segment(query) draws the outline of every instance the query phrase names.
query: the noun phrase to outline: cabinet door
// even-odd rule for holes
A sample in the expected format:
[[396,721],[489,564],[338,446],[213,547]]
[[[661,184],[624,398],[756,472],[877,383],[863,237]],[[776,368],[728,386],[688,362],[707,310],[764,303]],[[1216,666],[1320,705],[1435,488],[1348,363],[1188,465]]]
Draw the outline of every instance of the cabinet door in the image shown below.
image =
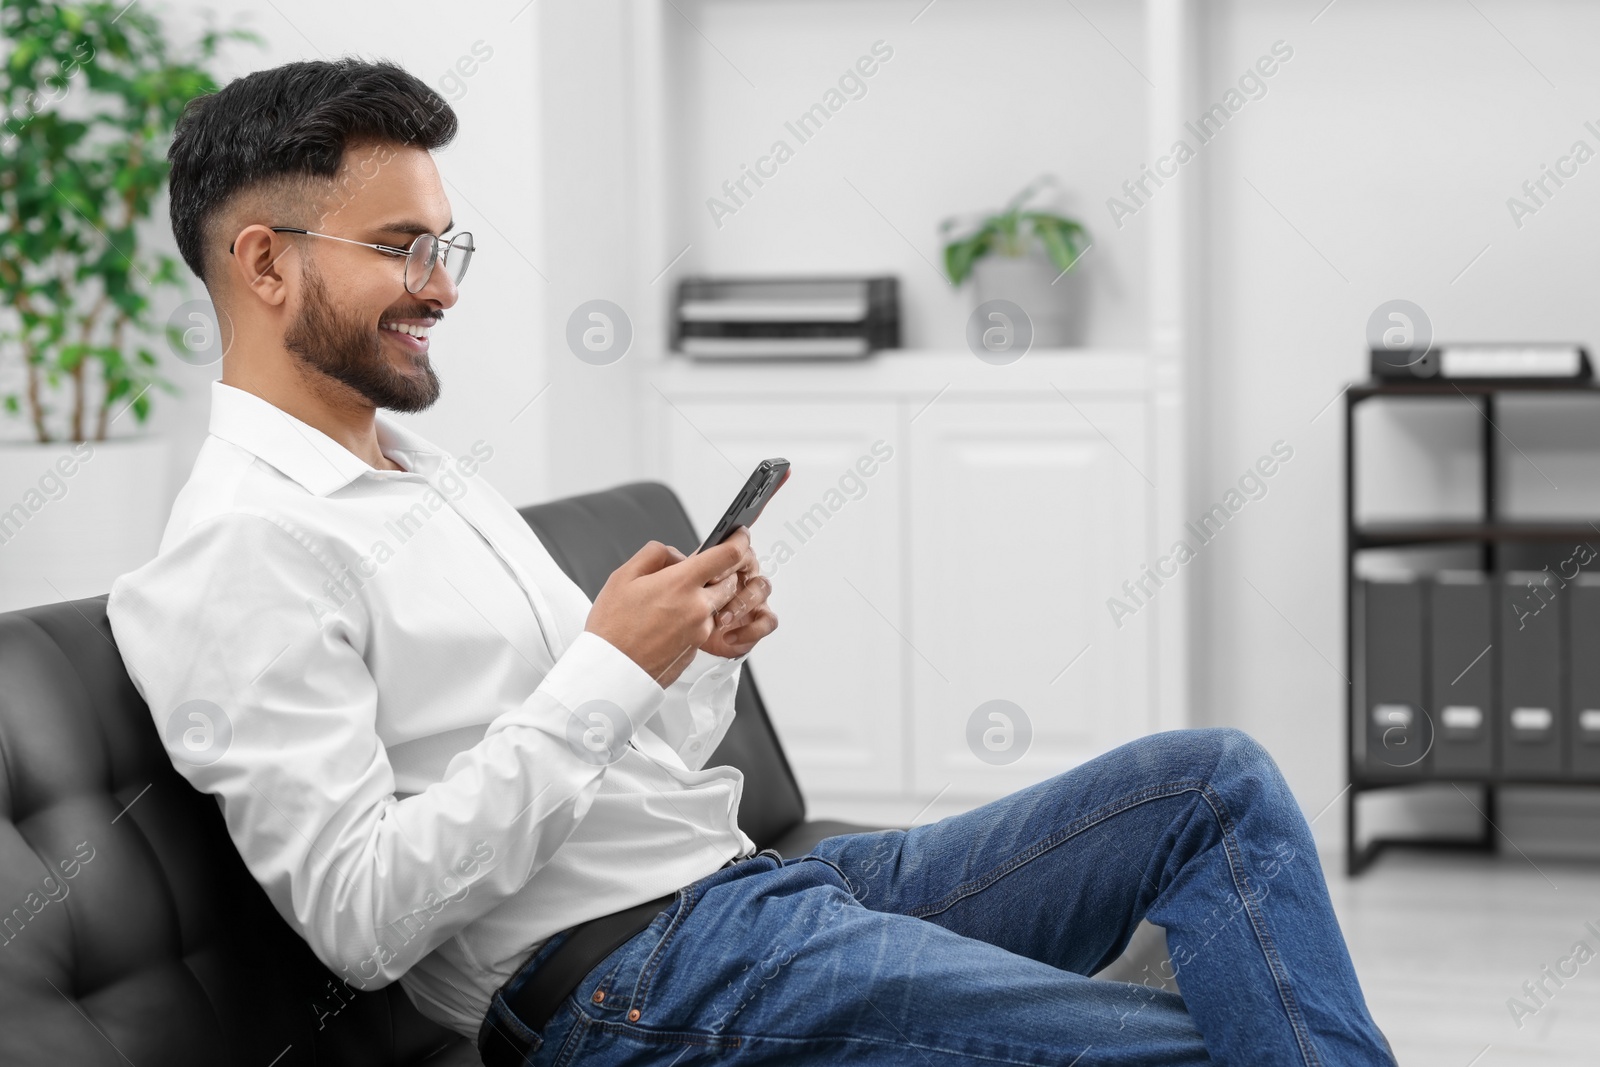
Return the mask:
[[899,637],[876,612],[898,621],[902,613],[901,502],[905,461],[895,432],[897,407],[891,403],[812,402],[796,403],[752,400],[675,400],[664,418],[667,474],[702,537],[718,519],[757,461],[779,455],[791,461],[791,477],[751,529],[751,542],[773,583],[772,604],[781,625],[750,657],[769,712],[805,793],[847,793],[881,795],[899,793],[906,785],[903,667]]
[[[1152,559],[1147,521],[1152,508],[1146,408],[1137,400],[973,400],[944,397],[919,414],[909,427],[912,479],[910,513],[913,607],[910,631],[914,793],[988,800],[1058,773],[1153,728],[1152,609],[1159,607],[1160,591],[1131,615],[1113,614],[1107,600],[1127,597],[1121,585],[1141,577],[1141,565]],[[990,704],[1008,700],[1021,714]]]

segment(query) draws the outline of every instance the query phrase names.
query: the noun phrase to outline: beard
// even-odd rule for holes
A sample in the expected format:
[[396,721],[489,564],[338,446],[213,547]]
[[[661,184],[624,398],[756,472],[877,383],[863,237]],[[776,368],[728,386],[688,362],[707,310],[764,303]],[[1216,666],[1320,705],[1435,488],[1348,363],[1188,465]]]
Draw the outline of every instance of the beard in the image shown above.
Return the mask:
[[[284,337],[284,347],[294,354],[301,367],[347,386],[378,408],[410,413],[426,410],[438,399],[442,386],[426,354],[414,357],[420,373],[412,376],[395,369],[384,351],[383,341],[373,324],[342,315],[330,297],[320,274],[312,268],[305,271],[304,299],[299,315]],[[433,312],[424,306],[393,316],[399,318],[435,317]]]

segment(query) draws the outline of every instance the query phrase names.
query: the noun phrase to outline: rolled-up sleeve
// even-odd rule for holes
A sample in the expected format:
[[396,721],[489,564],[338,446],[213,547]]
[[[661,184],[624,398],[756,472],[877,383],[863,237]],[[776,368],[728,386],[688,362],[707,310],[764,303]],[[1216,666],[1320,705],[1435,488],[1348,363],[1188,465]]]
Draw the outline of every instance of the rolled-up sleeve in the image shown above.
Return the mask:
[[[608,764],[635,730],[660,710],[667,693],[625,655],[594,634],[580,634],[524,703],[493,719],[481,741],[452,758],[441,781],[397,800],[394,774],[377,729],[378,690],[362,655],[368,628],[360,607],[318,617],[312,608],[332,570],[314,545],[268,516],[230,512],[202,522],[154,561],[113,584],[107,610],[120,650],[177,770],[196,788],[221,798],[228,831],[254,877],[324,963],[360,988],[389,984],[456,932],[518,892],[566,841],[591,807]],[[702,729],[711,722],[694,698],[684,721]],[[721,697],[715,664],[688,687],[704,682]],[[611,709],[597,735],[593,708]]]

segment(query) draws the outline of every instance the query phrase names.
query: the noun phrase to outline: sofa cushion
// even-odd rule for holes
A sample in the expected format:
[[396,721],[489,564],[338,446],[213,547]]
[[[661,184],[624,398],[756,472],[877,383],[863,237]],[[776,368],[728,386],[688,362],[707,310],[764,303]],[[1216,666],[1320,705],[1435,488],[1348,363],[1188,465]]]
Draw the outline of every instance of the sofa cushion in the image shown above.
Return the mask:
[[0,1064],[214,1065],[220,1063],[385,1065],[414,1063],[465,1041],[417,1013],[399,985],[359,994],[337,980],[277,914],[238,856],[214,800],[192,789],[174,770],[114,645],[103,596],[0,614],[0,939]]

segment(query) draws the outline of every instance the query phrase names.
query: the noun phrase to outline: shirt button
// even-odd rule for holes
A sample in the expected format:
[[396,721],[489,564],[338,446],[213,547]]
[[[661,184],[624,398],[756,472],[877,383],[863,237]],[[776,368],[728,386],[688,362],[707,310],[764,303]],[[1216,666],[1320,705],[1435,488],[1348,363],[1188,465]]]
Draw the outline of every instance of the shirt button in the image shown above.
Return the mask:
[[602,1003],[605,997],[605,994],[603,990],[597,989],[592,996],[592,1002],[596,1004]]
[[630,1021],[636,1021],[640,1018],[641,1012],[637,1009],[633,1009],[629,1011],[627,1018]]

